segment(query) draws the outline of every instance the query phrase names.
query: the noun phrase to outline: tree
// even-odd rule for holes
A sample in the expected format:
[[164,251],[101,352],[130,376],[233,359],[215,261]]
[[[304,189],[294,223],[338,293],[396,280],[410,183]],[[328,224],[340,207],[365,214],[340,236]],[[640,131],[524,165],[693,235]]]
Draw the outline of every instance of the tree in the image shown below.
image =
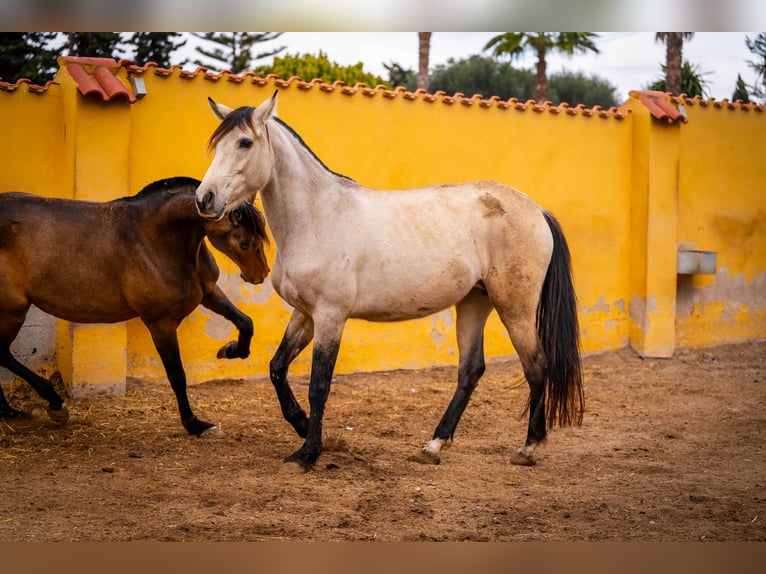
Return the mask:
[[654,40],[665,43],[666,47],[666,60],[664,68],[666,75],[665,81],[666,91],[679,96],[682,92],[682,59],[683,45],[685,40],[689,40],[694,36],[694,32],[658,32]]
[[47,48],[48,44],[55,38],[56,34],[49,32],[1,32],[0,37],[0,79],[6,82],[14,83],[20,79],[29,79],[33,84],[43,85],[54,77],[57,69],[56,60],[56,52]]
[[283,32],[261,32],[257,33],[245,32],[227,32],[223,33],[209,32],[207,33],[194,33],[195,36],[213,44],[213,48],[209,50],[199,46],[195,49],[202,55],[213,60],[217,63],[212,65],[200,60],[195,60],[195,64],[207,67],[222,69],[227,69],[236,74],[250,70],[254,61],[275,55],[284,50],[285,45],[253,55],[252,50],[258,44],[274,40],[280,36]]
[[429,63],[431,32],[418,32],[419,48],[417,86],[418,89],[423,89],[428,91],[429,87]]
[[456,61],[450,57],[445,65],[439,65],[433,70],[430,80],[430,88],[432,92],[441,90],[450,95],[457,93],[463,93],[469,97],[475,94],[480,94],[486,98],[497,96],[504,100],[514,97],[520,100],[525,101],[532,98],[534,90],[534,75],[530,71],[513,68],[510,63],[497,61],[480,55],[473,55],[468,58]]
[[68,56],[85,57],[92,57],[115,58],[118,51],[121,47],[122,39],[119,33],[113,32],[66,32],[66,39],[65,50]]
[[186,39],[181,39],[183,35],[177,32],[135,32],[130,37],[127,43],[135,48],[135,54],[132,60],[140,66],[148,62],[155,62],[159,67],[169,68],[174,62],[182,66],[185,62],[180,61],[172,62],[172,53],[186,44]]
[[740,100],[744,103],[748,103],[750,102],[748,90],[746,84],[739,73],[732,99],[734,101]]
[[383,64],[388,72],[390,85],[394,87],[401,86],[406,88],[410,91],[415,91],[417,84],[417,75],[412,69],[404,69],[400,64],[392,62],[391,64]]
[[329,60],[326,54],[320,51],[316,56],[310,54],[298,55],[286,55],[282,57],[275,57],[273,63],[255,68],[253,72],[258,75],[265,76],[272,73],[284,79],[296,76],[305,81],[310,81],[318,77],[328,83],[340,80],[352,86],[359,82],[363,83],[370,87],[374,87],[379,84],[389,86],[386,81],[379,77],[364,71],[362,61],[353,66],[342,66]]
[[594,75],[588,78],[582,72],[574,73],[566,71],[551,75],[549,99],[555,104],[565,102],[571,105],[583,104],[587,107],[601,106],[606,109],[619,105],[615,93],[616,87],[605,80]]
[[[708,73],[699,71],[699,67],[691,65],[686,59],[682,67],[682,71],[680,88],[677,95],[684,94],[690,97],[698,96],[703,97],[708,97],[707,81],[703,77]],[[646,86],[646,89],[657,91],[668,92],[666,81],[667,75],[666,65],[661,65],[663,77]]]
[[547,54],[552,51],[559,51],[569,55],[579,52],[600,52],[594,43],[597,34],[586,32],[545,32],[523,33],[507,32],[491,38],[484,48],[485,50],[492,49],[495,57],[507,55],[511,58],[520,57],[529,49],[537,55],[534,94],[534,99],[541,103],[548,99]]
[[[751,52],[759,58],[755,61],[747,61],[748,65],[756,72],[756,79],[752,87],[752,91],[756,97],[766,97],[766,33],[762,32],[752,39],[746,35],[746,45]],[[764,89],[762,90],[758,83],[760,79]]]

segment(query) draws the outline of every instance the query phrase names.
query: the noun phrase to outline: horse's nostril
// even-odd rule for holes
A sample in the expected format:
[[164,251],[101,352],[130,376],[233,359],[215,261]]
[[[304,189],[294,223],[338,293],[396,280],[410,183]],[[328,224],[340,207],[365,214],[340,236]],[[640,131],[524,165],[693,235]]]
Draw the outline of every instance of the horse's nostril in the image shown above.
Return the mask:
[[210,191],[206,191],[201,198],[197,197],[197,206],[200,212],[204,212],[208,211],[211,207],[214,201],[214,194]]

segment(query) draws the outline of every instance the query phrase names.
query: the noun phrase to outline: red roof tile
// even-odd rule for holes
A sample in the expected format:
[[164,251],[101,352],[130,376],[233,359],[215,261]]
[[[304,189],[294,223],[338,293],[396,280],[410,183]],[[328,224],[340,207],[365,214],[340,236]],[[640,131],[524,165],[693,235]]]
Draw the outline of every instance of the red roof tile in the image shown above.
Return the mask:
[[[95,94],[104,102],[120,97],[126,98],[131,103],[136,102],[136,97],[113,72],[120,67],[115,60],[107,58],[79,58],[65,57],[60,60],[67,62],[66,69],[75,81],[80,92],[85,96]],[[95,67],[90,74],[84,66]]]
[[[388,99],[402,98],[409,101],[421,100],[426,103],[451,105],[457,103],[469,106],[477,104],[482,108],[495,107],[502,110],[534,111],[575,116],[623,119],[628,116],[629,110],[615,107],[604,109],[599,106],[589,108],[582,104],[572,105],[563,102],[557,106],[548,101],[539,104],[533,100],[521,102],[516,98],[503,100],[497,96],[486,98],[477,93],[468,98],[461,92],[449,95],[442,91],[429,93],[421,89],[411,92],[400,86],[393,89],[381,85],[370,87],[360,83],[350,86],[341,81],[329,83],[317,78],[307,82],[296,76],[284,80],[272,73],[262,78],[250,72],[238,75],[230,71],[212,72],[200,65],[194,71],[185,70],[178,64],[165,69],[150,61],[140,67],[127,60],[116,61],[110,58],[94,58],[62,57],[58,60],[66,65],[66,69],[75,80],[81,93],[99,95],[104,102],[121,97],[132,103],[136,101],[136,97],[116,75],[117,70],[123,68],[133,75],[149,73],[162,77],[170,77],[176,74],[182,79],[193,80],[200,76],[207,80],[215,82],[223,79],[236,83],[251,83],[261,86],[271,83],[277,87],[287,87],[294,84],[300,90],[318,89],[325,92],[332,92],[336,90],[345,95],[352,96],[358,93],[367,97],[381,96]],[[736,110],[763,112],[766,108],[764,104],[708,100],[699,97],[675,96],[661,92],[647,91],[633,91],[629,94],[640,101],[656,119],[670,123],[687,121],[686,116],[677,109],[677,105],[697,105]],[[14,85],[0,81],[0,91],[13,91],[21,85],[26,85],[29,92],[44,93],[52,82],[48,82],[45,86],[32,85],[28,80],[19,80]]]
[[671,104],[671,94],[657,91],[631,91],[629,95],[637,97],[642,104],[648,109],[652,116],[659,120],[672,124],[676,121],[687,122],[686,116]]

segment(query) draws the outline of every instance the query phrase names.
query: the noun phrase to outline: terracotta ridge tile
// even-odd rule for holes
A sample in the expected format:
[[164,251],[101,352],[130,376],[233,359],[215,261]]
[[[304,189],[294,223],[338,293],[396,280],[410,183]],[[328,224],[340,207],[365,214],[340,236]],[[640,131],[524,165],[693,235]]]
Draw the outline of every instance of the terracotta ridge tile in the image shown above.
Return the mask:
[[0,91],[13,92],[25,85],[28,93],[41,94],[47,92],[50,85],[59,85],[59,82],[53,80],[49,80],[43,85],[33,83],[29,78],[21,78],[12,83],[3,81],[0,77]]
[[[93,94],[97,95],[105,102],[120,97],[126,98],[130,104],[137,100],[135,96],[107,66],[99,66],[90,74],[79,61],[71,61],[66,67],[67,71],[75,81],[81,94],[85,96]],[[79,58],[75,60],[87,60],[84,65],[91,65],[93,61],[104,62],[109,59],[89,58],[85,59]]]

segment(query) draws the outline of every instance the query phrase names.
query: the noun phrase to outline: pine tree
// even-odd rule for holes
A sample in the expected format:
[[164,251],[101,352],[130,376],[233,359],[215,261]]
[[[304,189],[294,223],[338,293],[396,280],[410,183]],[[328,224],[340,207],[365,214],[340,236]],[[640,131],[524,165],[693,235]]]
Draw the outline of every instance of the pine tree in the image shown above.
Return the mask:
[[135,54],[132,60],[139,65],[143,65],[149,62],[154,62],[160,67],[168,68],[174,64],[182,65],[186,62],[172,59],[172,53],[185,45],[186,41],[181,33],[175,32],[134,32],[127,43],[135,47]]
[[77,57],[92,57],[113,58],[117,59],[117,55],[122,43],[122,38],[120,34],[115,32],[67,32],[66,50],[67,55]]
[[285,49],[285,46],[259,53],[253,57],[252,51],[255,45],[273,40],[281,36],[282,32],[228,32],[222,33],[209,32],[205,33],[194,33],[195,36],[215,45],[212,49],[197,47],[197,52],[206,57],[215,61],[212,65],[200,60],[195,60],[195,64],[220,70],[227,69],[236,74],[251,70],[254,61],[275,55]]
[[[760,32],[753,40],[746,35],[746,45],[752,54],[758,57],[755,61],[747,61],[748,65],[756,72],[757,76],[756,80],[752,88],[754,95],[758,97],[762,97],[766,96],[766,32]],[[758,84],[759,80],[762,83],[763,89]]]
[[33,84],[43,85],[54,78],[57,68],[55,51],[48,49],[48,44],[55,38],[56,34],[51,32],[1,32],[0,37],[0,79],[5,82],[14,83],[20,79],[29,79]]
[[738,78],[734,92],[732,96],[732,100],[735,101],[739,100],[744,103],[748,103],[750,102],[748,90],[746,85],[740,74],[738,74]]

